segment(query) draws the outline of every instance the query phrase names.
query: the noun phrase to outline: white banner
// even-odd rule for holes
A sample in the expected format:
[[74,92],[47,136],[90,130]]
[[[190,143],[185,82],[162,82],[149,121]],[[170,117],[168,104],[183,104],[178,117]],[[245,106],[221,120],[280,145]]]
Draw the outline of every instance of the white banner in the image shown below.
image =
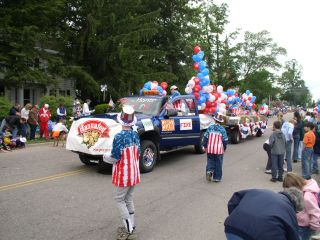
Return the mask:
[[120,132],[122,128],[120,124],[115,121],[111,119],[89,118],[81,118],[81,119],[74,121],[69,132],[66,145],[66,149],[92,155],[102,155],[106,152],[110,152],[112,148],[113,139],[116,134]]

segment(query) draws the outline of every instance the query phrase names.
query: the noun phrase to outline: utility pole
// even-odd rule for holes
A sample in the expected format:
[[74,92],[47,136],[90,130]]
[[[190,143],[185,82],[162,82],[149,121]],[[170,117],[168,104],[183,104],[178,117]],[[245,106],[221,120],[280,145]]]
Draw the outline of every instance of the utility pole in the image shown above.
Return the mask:
[[105,102],[105,94],[107,90],[107,84],[103,84],[105,85],[100,85],[101,89],[101,92],[103,92],[103,102]]

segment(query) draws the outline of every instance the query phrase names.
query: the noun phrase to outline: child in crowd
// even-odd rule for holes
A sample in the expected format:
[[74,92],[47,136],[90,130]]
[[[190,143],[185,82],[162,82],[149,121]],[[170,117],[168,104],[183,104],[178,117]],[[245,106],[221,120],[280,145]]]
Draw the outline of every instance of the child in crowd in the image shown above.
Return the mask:
[[314,132],[316,137],[316,141],[314,146],[313,149],[313,158],[312,169],[312,173],[317,174],[319,173],[318,166],[318,157],[320,154],[320,124],[319,122],[316,126],[315,124],[315,130]]
[[298,175],[294,173],[289,173],[284,177],[283,187],[286,188],[295,187],[304,192],[303,194],[305,209],[297,214],[297,219],[299,228],[298,229],[300,240],[309,240],[311,236],[315,234],[315,231],[320,231],[320,221],[319,223],[320,215],[320,210],[318,204],[318,199],[319,187],[316,181],[313,179],[306,180]]
[[228,141],[228,137],[225,128],[224,128],[218,124],[224,121],[223,117],[221,113],[216,113],[213,117],[214,123],[209,126],[204,135],[203,145],[206,150],[207,154],[206,178],[209,182],[213,181],[216,182],[220,182],[222,178],[222,169],[223,159],[224,153],[226,149]]
[[285,147],[286,141],[284,134],[281,131],[281,122],[276,120],[273,124],[273,132],[269,139],[269,143],[271,148],[272,176],[273,177],[269,180],[273,182],[279,181],[282,182],[283,180],[283,174],[284,170],[283,168],[284,160],[284,156],[286,149]]
[[122,125],[122,131],[115,136],[111,153],[109,152],[105,153],[103,157],[106,162],[113,164],[112,181],[116,188],[116,194],[115,199],[121,215],[123,226],[118,228],[118,236],[116,240],[137,239],[135,228],[134,215],[135,210],[133,200],[134,186],[140,183],[139,157],[140,153],[140,140],[138,134],[134,131],[132,129],[136,122],[136,118],[134,113],[134,109],[130,106],[124,105],[122,111],[117,117],[118,122]]
[[271,165],[272,167],[271,158],[271,150],[269,142],[269,139],[268,139],[264,142],[263,147],[263,148],[266,152],[268,156],[267,164],[266,166],[265,173],[267,174],[271,174]]
[[62,142],[62,147],[63,147],[65,142],[66,136],[66,135],[68,132],[68,130],[66,126],[66,120],[62,119],[60,119],[59,123],[55,124],[52,131],[52,136],[54,140],[53,145],[54,146],[58,146],[60,139]]
[[315,144],[316,140],[316,139],[315,135],[313,131],[314,127],[314,124],[310,122],[308,122],[304,124],[304,130],[305,132],[303,140],[302,160],[302,177],[305,179],[309,179],[311,178],[312,168],[312,162],[313,148]]

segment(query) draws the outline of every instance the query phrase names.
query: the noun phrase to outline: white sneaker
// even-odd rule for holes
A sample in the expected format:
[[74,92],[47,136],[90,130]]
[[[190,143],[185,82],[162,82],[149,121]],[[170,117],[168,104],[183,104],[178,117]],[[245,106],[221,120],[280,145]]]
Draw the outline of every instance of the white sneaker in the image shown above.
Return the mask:
[[287,172],[287,168],[283,168],[284,172]]
[[271,174],[272,173],[271,170],[265,170],[266,175],[267,174]]

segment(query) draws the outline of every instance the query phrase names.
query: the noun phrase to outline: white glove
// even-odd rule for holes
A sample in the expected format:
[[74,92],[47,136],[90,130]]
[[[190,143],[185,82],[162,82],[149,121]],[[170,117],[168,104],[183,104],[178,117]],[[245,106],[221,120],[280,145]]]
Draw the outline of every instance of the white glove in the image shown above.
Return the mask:
[[109,163],[109,164],[113,164],[117,162],[118,160],[112,157],[111,156],[111,152],[107,152],[103,154],[103,161]]

